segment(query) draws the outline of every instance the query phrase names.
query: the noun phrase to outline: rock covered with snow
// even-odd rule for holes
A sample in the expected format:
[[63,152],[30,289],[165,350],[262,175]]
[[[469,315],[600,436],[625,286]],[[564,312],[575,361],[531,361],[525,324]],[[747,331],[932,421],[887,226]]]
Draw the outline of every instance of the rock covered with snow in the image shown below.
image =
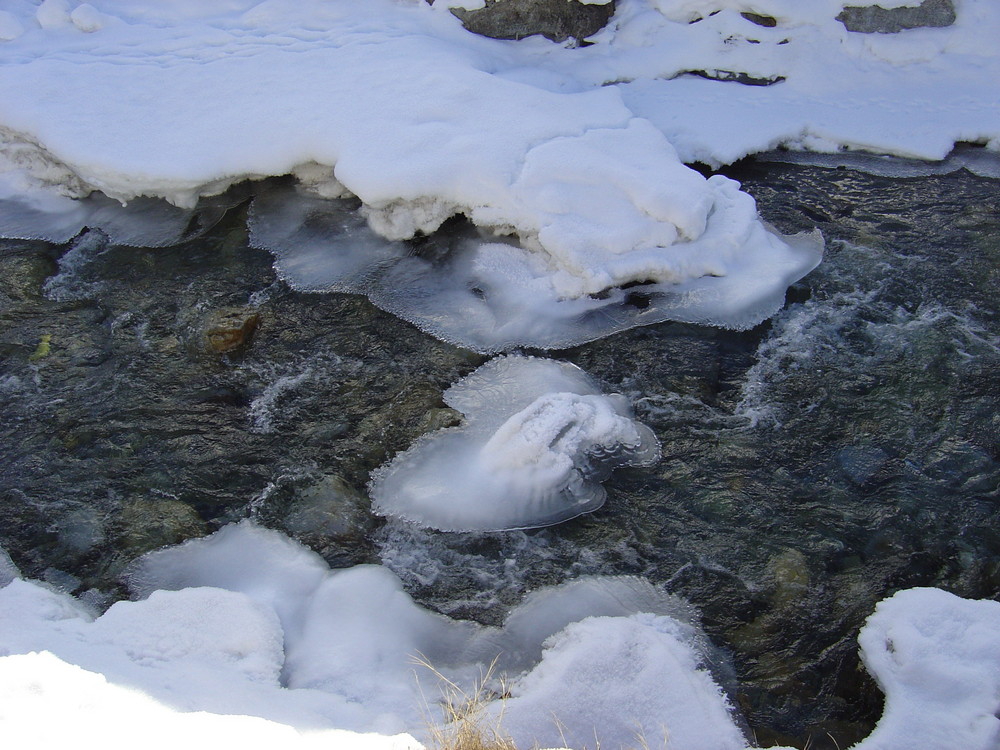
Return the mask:
[[444,402],[465,415],[465,424],[426,435],[375,473],[369,486],[375,511],[448,531],[482,531],[534,527],[555,524],[601,507],[607,495],[600,484],[616,466],[645,466],[659,459],[659,444],[650,429],[634,421],[630,405],[622,395],[602,395],[596,383],[574,365],[543,359],[509,356],[494,359],[445,391]]
[[[132,568],[129,581],[137,600],[117,602],[102,615],[67,594],[18,577],[12,564],[3,564],[10,581],[0,587],[0,732],[19,747],[44,749],[99,727],[108,748],[133,746],[137,737],[202,745],[207,738],[254,747],[349,747],[361,750],[399,750],[420,747],[409,731],[422,735],[433,714],[435,676],[413,662],[422,653],[459,689],[474,690],[491,662],[506,672],[508,695],[484,707],[520,745],[666,746],[674,750],[739,749],[747,745],[728,701],[711,674],[710,650],[683,602],[640,579],[589,577],[532,593],[497,629],[448,619],[418,607],[386,568],[368,565],[332,572],[318,556],[278,533],[242,522],[208,537],[146,555]],[[903,591],[880,603],[859,634],[863,661],[886,693],[886,712],[873,733],[855,750],[994,750],[1000,735],[996,713],[1000,691],[1000,602],[965,600],[934,588]]]
[[622,618],[593,617],[571,625],[546,642],[545,654],[537,666],[513,685],[511,698],[502,706],[502,725],[517,747],[590,747],[599,741],[601,747],[683,748],[687,750],[743,750],[748,744],[731,717],[731,705],[702,662],[691,627],[669,617],[641,614]]
[[856,746],[857,750],[899,750],[918,747],[928,750],[991,750],[1000,744],[1000,602],[985,600],[967,600],[933,587],[904,590],[879,603],[859,635],[862,660],[885,694],[884,714],[872,734]]

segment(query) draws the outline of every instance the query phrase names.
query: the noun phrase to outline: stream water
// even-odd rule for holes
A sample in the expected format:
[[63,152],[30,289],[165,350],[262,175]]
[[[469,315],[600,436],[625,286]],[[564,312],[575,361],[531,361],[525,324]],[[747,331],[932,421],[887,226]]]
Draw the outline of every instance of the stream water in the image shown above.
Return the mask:
[[[531,589],[589,573],[642,575],[691,601],[721,655],[724,685],[760,741],[842,748],[868,734],[881,712],[881,694],[858,660],[856,635],[877,601],[902,588],[935,585],[969,598],[1000,596],[1000,304],[1000,181],[961,170],[947,175],[884,177],[847,169],[748,161],[726,170],[756,198],[762,216],[784,233],[821,228],[828,243],[823,264],[789,291],[787,305],[772,321],[742,333],[671,323],[632,330],[567,351],[530,353],[573,361],[610,390],[624,393],[663,445],[663,460],[653,467],[620,470],[606,484],[609,502],[593,514],[546,529],[478,534],[437,533],[374,517],[364,491],[370,472],[426,431],[455,423],[458,415],[441,401],[442,391],[487,358],[437,341],[355,295],[297,293],[275,278],[270,255],[247,242],[245,203],[234,206],[214,227],[177,246],[151,249],[111,245],[100,232],[88,231],[66,244],[0,240],[0,542],[23,572],[104,606],[125,595],[128,565],[136,556],[248,517],[300,539],[337,567],[375,561],[391,568],[420,603],[449,615],[494,624]],[[205,336],[234,317],[245,324],[246,344],[220,355]]]

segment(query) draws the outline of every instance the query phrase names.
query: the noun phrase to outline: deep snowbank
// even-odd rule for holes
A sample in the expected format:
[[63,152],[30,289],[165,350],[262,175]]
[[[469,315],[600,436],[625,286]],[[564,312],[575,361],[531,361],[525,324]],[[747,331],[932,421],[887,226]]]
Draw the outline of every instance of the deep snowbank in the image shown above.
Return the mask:
[[[115,231],[122,220],[104,197],[79,200],[95,192],[120,201],[155,195],[183,208],[245,179],[295,173],[314,194],[326,198],[348,194],[360,198],[369,226],[390,241],[432,232],[456,213],[493,233],[455,255],[445,317],[414,302],[434,297],[422,278],[412,290],[412,269],[404,267],[372,297],[445,339],[486,351],[518,345],[565,346],[626,327],[669,317],[745,329],[779,308],[783,289],[819,261],[819,241],[786,243],[760,225],[751,200],[729,179],[703,177],[683,165],[663,133],[625,104],[617,87],[586,84],[562,93],[502,74],[505,69],[548,66],[532,44],[522,48],[469,35],[446,9],[419,2],[315,3],[241,1],[213,10],[209,6],[109,0],[75,8],[63,0],[47,0],[41,7],[18,2],[8,14],[0,68],[0,224],[5,235],[64,241],[85,225]],[[606,300],[612,289],[631,284],[650,285],[651,309],[600,329],[578,324],[623,300]],[[137,225],[151,221],[149,244],[164,244],[186,213],[149,210],[120,235],[140,243]],[[281,253],[281,239],[297,228],[269,231],[270,214],[256,207],[256,241]],[[453,323],[484,292],[487,306],[478,305],[468,334]],[[555,332],[531,321],[518,307],[540,314]]]
[[[421,653],[460,687],[471,690],[494,658],[508,675],[510,698],[487,707],[522,747],[556,744],[634,747],[637,734],[655,748],[666,735],[673,750],[738,750],[746,745],[727,700],[706,668],[704,640],[688,619],[686,605],[637,578],[586,578],[532,594],[510,614],[503,628],[488,628],[439,616],[417,607],[388,570],[372,565],[331,572],[319,557],[281,535],[246,524],[227,527],[215,535],[147,555],[133,567],[131,582],[137,601],[116,603],[101,616],[73,597],[16,576],[16,570],[0,555],[0,576],[13,577],[0,591],[0,725],[4,739],[23,748],[39,748],[85,736],[100,736],[104,747],[134,746],[137,736],[156,747],[238,741],[249,746],[404,748],[418,745],[405,731],[421,734],[436,716],[436,679],[413,662]],[[863,659],[887,694],[886,714],[870,738],[856,746],[860,750],[921,747],[930,750],[990,750],[1000,738],[1000,720],[996,715],[1000,668],[1000,602],[964,600],[933,588],[902,591],[880,604],[860,634]]]
[[[465,31],[443,2],[376,0],[364,3],[237,0],[223,5],[111,0],[79,5],[63,0],[17,1],[0,19],[0,224],[7,235],[65,241],[85,225],[105,227],[122,241],[160,245],[177,236],[187,213],[140,206],[138,220],[124,220],[105,197],[77,200],[96,190],[116,200],[157,195],[183,207],[247,178],[295,173],[316,197],[359,196],[370,227],[390,241],[432,231],[455,213],[517,244],[488,235],[456,249],[446,265],[395,257],[388,282],[368,268],[360,285],[356,253],[345,264],[323,259],[341,252],[312,235],[308,258],[290,257],[285,240],[309,231],[273,205],[256,206],[256,242],[275,251],[293,286],[358,291],[446,340],[487,352],[523,345],[564,347],[628,327],[670,318],[742,328],[754,325],[780,307],[783,289],[818,263],[817,242],[784,242],[759,224],[751,201],[721,176],[706,181],[678,160],[718,164],[780,145],[831,151],[845,146],[931,159],[942,159],[958,140],[1000,145],[1000,65],[994,42],[1000,26],[996,3],[962,0],[953,25],[882,34],[852,32],[837,18],[840,2],[622,0],[611,23],[585,47],[573,48],[533,38],[516,43],[483,39]],[[619,290],[635,283],[643,287],[639,299]],[[314,204],[298,209],[303,221],[314,217]]]

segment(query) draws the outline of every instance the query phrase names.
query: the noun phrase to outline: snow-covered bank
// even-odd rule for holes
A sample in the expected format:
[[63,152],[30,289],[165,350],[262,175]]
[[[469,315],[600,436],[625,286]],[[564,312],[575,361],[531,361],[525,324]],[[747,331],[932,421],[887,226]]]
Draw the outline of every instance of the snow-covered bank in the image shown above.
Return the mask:
[[[139,227],[149,221],[149,244],[163,244],[187,215],[182,211],[148,210],[123,221],[109,201],[155,195],[185,208],[242,180],[294,173],[315,199],[358,196],[371,229],[392,241],[432,232],[451,216],[461,214],[488,233],[455,253],[449,269],[430,268],[430,275],[450,281],[435,287],[420,264],[406,263],[376,290],[350,284],[359,262],[321,264],[295,282],[368,292],[377,303],[452,342],[489,352],[518,345],[569,346],[626,327],[670,318],[746,329],[779,309],[784,288],[816,266],[820,242],[785,242],[760,224],[752,201],[725,177],[705,178],[684,166],[663,133],[627,106],[617,87],[583,83],[563,93],[503,73],[528,65],[545,77],[550,61],[533,44],[523,48],[470,35],[447,10],[420,2],[381,0],[363,3],[238,2],[213,11],[201,5],[108,1],[75,9],[61,0],[49,0],[37,9],[25,1],[9,13],[24,31],[0,45],[0,157],[0,234],[63,241],[87,225],[144,244]],[[285,257],[290,237],[300,254],[303,226],[290,222],[287,207],[259,202],[255,209],[255,243],[274,250],[286,267],[304,260]],[[631,309],[605,327],[579,324],[587,315],[596,320],[623,302],[613,290],[631,284],[643,284],[656,302],[640,315]],[[306,222],[320,210],[304,196],[297,215]],[[318,239],[321,255],[337,257],[328,232]]]
[[[18,1],[4,11],[0,52],[0,234],[65,241],[85,226],[100,227],[116,241],[155,245],[180,235],[190,214],[141,203],[125,215],[110,202],[157,195],[185,208],[242,180],[295,173],[308,193],[294,210],[272,200],[255,206],[255,242],[275,252],[289,282],[302,288],[356,291],[440,337],[485,352],[519,346],[566,347],[625,328],[670,319],[746,329],[777,311],[785,288],[818,263],[817,241],[783,241],[761,225],[750,200],[725,178],[704,179],[680,161],[720,164],[781,145],[830,151],[844,146],[940,160],[958,140],[997,145],[1000,68],[993,42],[1000,27],[1000,10],[992,3],[963,0],[953,25],[887,34],[852,33],[836,18],[840,3],[621,1],[611,22],[584,47],[557,45],[537,37],[510,43],[467,33],[445,5],[406,0],[310,3],[246,0],[219,5],[108,0],[76,6],[66,0]],[[391,241],[433,231],[452,215],[463,214],[487,233],[453,249],[444,265],[391,250],[368,259],[342,258],[344,244],[309,223],[328,218],[321,205],[343,194],[360,197],[369,226]],[[641,284],[639,299],[618,290]]]
[[[422,736],[429,721],[438,721],[435,677],[413,663],[422,654],[458,685],[471,689],[494,658],[508,675],[509,697],[488,707],[521,746],[561,744],[630,747],[639,736],[655,749],[666,736],[672,750],[736,750],[747,746],[728,702],[706,667],[705,644],[682,602],[636,578],[586,578],[532,594],[510,614],[504,628],[488,628],[435,615],[415,605],[388,570],[372,565],[332,572],[319,557],[276,533],[245,524],[227,527],[211,537],[150,554],[133,567],[132,587],[138,601],[117,603],[101,616],[78,600],[36,582],[22,580],[8,563],[1,574],[12,578],[0,592],[0,729],[5,739],[23,748],[42,748],[68,738],[100,733],[104,747],[129,747],[139,738],[155,747],[174,747],[180,740],[202,748],[217,740],[249,746],[404,748],[419,744],[407,732]],[[859,635],[864,661],[888,696],[885,717],[859,750],[918,747],[934,750],[990,750],[1000,738],[1000,720],[995,716],[1000,666],[1000,603],[964,600],[936,589],[912,589],[882,602]]]

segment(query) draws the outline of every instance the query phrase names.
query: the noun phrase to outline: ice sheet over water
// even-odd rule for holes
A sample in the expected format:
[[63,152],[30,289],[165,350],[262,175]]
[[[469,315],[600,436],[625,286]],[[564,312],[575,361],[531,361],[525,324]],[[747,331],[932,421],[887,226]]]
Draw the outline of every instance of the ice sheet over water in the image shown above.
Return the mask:
[[650,429],[634,421],[628,400],[617,394],[605,396],[587,375],[571,364],[535,358],[507,356],[492,360],[444,392],[445,402],[465,415],[465,424],[426,435],[374,473],[369,487],[375,511],[447,531],[483,531],[552,525],[599,508],[607,496],[600,484],[615,467],[649,465],[659,459],[659,444]]
[[216,224],[229,208],[240,202],[241,198],[235,192],[226,197],[219,197],[203,200],[196,209],[179,208],[162,199],[138,197],[131,200],[125,205],[98,192],[81,199],[75,199],[40,190],[18,191],[5,186],[0,174],[0,237],[10,239],[36,239],[56,243],[65,243],[87,228],[98,229],[106,234],[113,244],[144,247],[163,247],[175,245],[198,236]]
[[739,191],[737,183],[718,176],[707,181],[715,196],[705,230],[696,240],[615,254],[591,249],[587,254],[559,253],[467,226],[449,230],[410,246],[380,238],[365,224],[351,201],[322,199],[290,186],[268,188],[253,201],[250,221],[251,243],[274,254],[276,273],[293,288],[303,290],[365,293],[374,303],[442,339],[481,352],[503,351],[519,346],[564,348],[634,327],[671,319],[741,329],[755,325],[781,308],[786,287],[819,263],[823,240],[816,234],[782,238],[756,221],[753,200]]

